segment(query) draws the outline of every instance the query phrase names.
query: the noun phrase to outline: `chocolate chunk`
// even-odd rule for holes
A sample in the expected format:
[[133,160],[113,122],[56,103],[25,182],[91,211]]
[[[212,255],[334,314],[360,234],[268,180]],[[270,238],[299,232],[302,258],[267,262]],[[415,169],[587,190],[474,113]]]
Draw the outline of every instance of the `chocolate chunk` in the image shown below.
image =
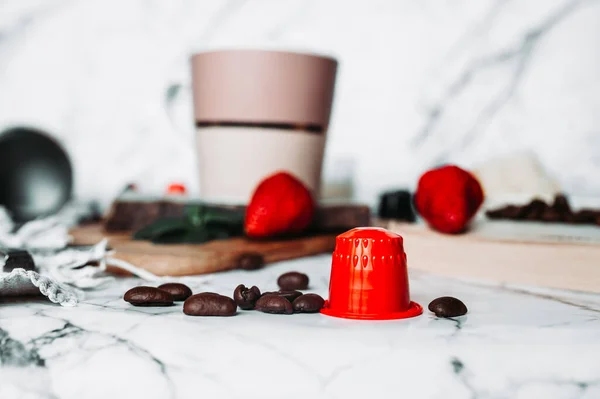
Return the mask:
[[262,312],[266,313],[277,314],[293,314],[293,307],[290,301],[282,296],[269,294],[271,295],[263,295],[256,303],[255,309]]
[[308,276],[302,273],[293,271],[293,272],[284,273],[278,278],[277,283],[279,287],[283,290],[300,290],[308,288],[309,280]]
[[257,253],[241,253],[237,258],[235,262],[235,268],[245,270],[255,270],[259,269],[264,266],[264,258],[261,254]]
[[183,311],[186,315],[195,316],[232,316],[236,314],[237,306],[233,299],[216,293],[206,292],[190,296],[184,303]]
[[192,295],[192,290],[187,286],[183,284],[179,283],[166,283],[157,287],[164,291],[169,292],[172,296],[174,301],[184,301]]
[[259,289],[255,285],[248,289],[245,285],[241,284],[236,287],[233,294],[233,298],[236,303],[240,308],[244,310],[248,310],[253,309],[257,300],[261,297],[261,293]]
[[293,290],[278,290],[280,291],[267,292],[263,293],[263,296],[268,295],[273,295],[280,296],[286,299],[291,303],[297,298],[302,295],[302,292],[297,291]]
[[453,317],[461,316],[467,313],[468,309],[464,303],[458,299],[453,297],[445,296],[446,297],[441,297],[434,300],[429,304],[428,309],[432,312],[438,317],[446,318]]
[[318,312],[324,306],[324,300],[320,295],[310,293],[302,295],[294,300],[292,304],[295,312],[300,313],[314,313]]
[[154,287],[142,286],[138,286],[127,291],[124,295],[124,300],[135,306],[168,306],[173,305],[173,298],[170,293]]
[[0,259],[4,258],[4,264],[2,267],[2,271],[6,272],[10,272],[16,268],[20,268],[31,271],[35,270],[35,264],[33,258],[29,252],[25,250],[17,249],[6,249],[0,248]]

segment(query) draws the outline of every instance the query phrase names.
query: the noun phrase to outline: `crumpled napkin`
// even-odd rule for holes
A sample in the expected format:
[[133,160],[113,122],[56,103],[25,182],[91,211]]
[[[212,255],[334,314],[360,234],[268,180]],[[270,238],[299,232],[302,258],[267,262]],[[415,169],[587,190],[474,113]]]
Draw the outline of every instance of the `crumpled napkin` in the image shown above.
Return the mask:
[[[15,225],[5,209],[0,206],[0,246],[7,248],[18,248],[27,250],[32,256],[36,267],[35,271],[16,268],[9,272],[0,272],[0,296],[8,296],[31,295],[40,293],[53,302],[66,306],[74,306],[84,298],[84,290],[98,289],[113,281],[114,277],[105,274],[107,266],[115,267],[129,272],[147,281],[160,281],[169,277],[159,277],[145,270],[123,261],[112,257],[113,253],[108,248],[108,242],[105,238],[95,245],[87,246],[68,246],[72,239],[68,233],[70,227],[77,223],[81,209],[69,205],[56,215],[28,222],[15,231]],[[4,264],[4,259],[0,259],[0,269]],[[91,262],[99,266],[91,266]]]
[[83,299],[83,291],[60,284],[54,280],[33,271],[17,268],[8,273],[3,273],[0,277],[0,296],[14,297],[17,296],[28,296],[40,293],[45,296],[53,302],[58,303],[64,306],[75,306],[79,301]]

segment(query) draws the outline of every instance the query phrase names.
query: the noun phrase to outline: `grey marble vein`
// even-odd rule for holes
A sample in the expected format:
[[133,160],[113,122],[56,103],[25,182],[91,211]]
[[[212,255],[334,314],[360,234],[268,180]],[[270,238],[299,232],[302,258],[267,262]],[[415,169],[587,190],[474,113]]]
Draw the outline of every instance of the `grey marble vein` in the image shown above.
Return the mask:
[[[4,301],[0,307],[0,321],[10,329],[0,330],[0,380],[6,367],[15,366],[25,374],[33,366],[50,374],[53,389],[47,391],[62,399],[85,398],[88,391],[116,397],[127,392],[135,392],[147,398],[192,398],[200,392],[207,398],[236,398],[248,391],[261,392],[262,398],[275,398],[288,391],[295,397],[327,398],[361,393],[365,381],[371,382],[371,396],[389,397],[390,392],[409,394],[411,398],[439,397],[442,392],[447,398],[500,398],[552,388],[589,396],[597,389],[598,373],[586,373],[600,354],[597,338],[600,331],[600,320],[594,317],[600,296],[548,291],[531,292],[518,288],[479,284],[415,273],[411,277],[411,296],[425,307],[432,298],[449,293],[465,301],[470,311],[465,317],[439,320],[428,311],[418,318],[383,322],[365,322],[331,318],[317,314],[280,316],[244,310],[232,318],[201,318],[182,315],[181,303],[169,309],[134,308],[122,300],[123,291],[141,282],[135,279],[118,280],[101,292],[93,293],[77,308],[65,309],[42,301]],[[322,256],[291,262],[283,262],[255,272],[234,271],[217,275],[206,285],[190,283],[196,292],[209,291],[230,295],[236,284],[256,285],[265,290],[276,290],[276,277],[285,271],[302,270],[311,277],[311,291],[327,296],[330,257]],[[586,369],[569,367],[573,356],[588,365]],[[116,384],[104,385],[101,376],[110,376]],[[89,377],[80,377],[85,370],[95,370]],[[40,380],[41,389],[51,384]],[[481,364],[482,355],[490,361]],[[484,389],[492,380],[493,388]]]
[[0,328],[0,366],[15,366],[20,367],[35,366],[44,367],[45,363],[44,359],[39,354],[35,348],[29,349],[21,342],[10,337],[7,331]]
[[[537,47],[541,41],[550,31],[584,5],[597,0],[567,0],[546,18],[525,32],[516,45],[511,48],[473,59],[448,86],[446,91],[440,100],[431,106],[424,125],[414,137],[412,143],[416,149],[427,140],[434,140],[439,122],[445,111],[452,103],[453,99],[469,88],[477,76],[489,69],[511,64],[510,72],[502,90],[487,101],[484,108],[475,118],[471,126],[463,135],[457,148],[446,148],[438,157],[437,162],[443,162],[449,152],[459,150],[470,144],[476,134],[480,134],[516,91],[526,69]],[[498,2],[485,19],[489,27],[494,17],[500,13],[505,2]],[[474,29],[473,34],[480,34],[480,29]]]

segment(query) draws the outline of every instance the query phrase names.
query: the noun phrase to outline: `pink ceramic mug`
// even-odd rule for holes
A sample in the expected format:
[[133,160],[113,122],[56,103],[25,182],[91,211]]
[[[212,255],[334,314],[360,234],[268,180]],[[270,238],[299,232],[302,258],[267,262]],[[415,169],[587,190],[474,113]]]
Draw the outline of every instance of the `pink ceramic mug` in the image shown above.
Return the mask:
[[273,51],[240,50],[197,53],[192,58],[192,84],[201,198],[208,202],[232,204],[247,204],[255,187],[265,177],[282,169],[290,172],[302,180],[318,199],[327,131],[331,112],[337,68],[337,61],[331,58],[315,55]]

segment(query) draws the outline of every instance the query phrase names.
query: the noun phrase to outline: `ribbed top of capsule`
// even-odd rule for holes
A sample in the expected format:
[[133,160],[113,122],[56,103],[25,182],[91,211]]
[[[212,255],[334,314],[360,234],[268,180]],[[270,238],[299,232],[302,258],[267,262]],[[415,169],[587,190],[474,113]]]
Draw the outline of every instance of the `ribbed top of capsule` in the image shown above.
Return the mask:
[[355,228],[344,233],[338,236],[336,242],[335,255],[339,256],[348,256],[348,258],[354,255],[385,256],[391,256],[399,254],[403,254],[403,238],[397,234],[381,228]]

